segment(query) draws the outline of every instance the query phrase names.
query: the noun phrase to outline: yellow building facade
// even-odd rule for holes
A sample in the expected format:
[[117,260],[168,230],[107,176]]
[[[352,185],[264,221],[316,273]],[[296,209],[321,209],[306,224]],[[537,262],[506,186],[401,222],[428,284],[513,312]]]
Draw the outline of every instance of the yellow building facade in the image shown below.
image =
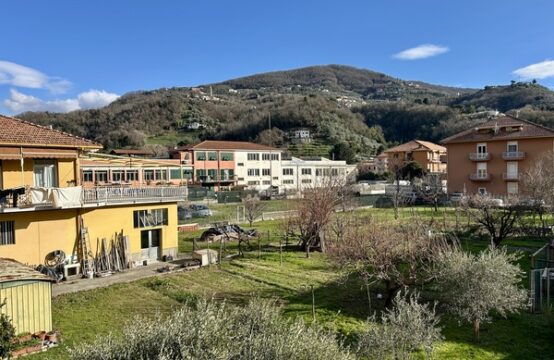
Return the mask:
[[80,178],[80,159],[85,153],[99,150],[101,146],[91,141],[13,118],[0,116],[0,258],[10,258],[29,265],[44,264],[46,256],[52,252],[62,250],[68,257],[77,254],[76,248],[81,238],[81,226],[86,227],[92,255],[97,253],[97,245],[103,239],[110,241],[117,232],[127,236],[131,260],[137,263],[146,260],[159,260],[165,255],[177,256],[177,202],[185,199],[186,186],[127,187],[106,185],[101,187],[82,188]]

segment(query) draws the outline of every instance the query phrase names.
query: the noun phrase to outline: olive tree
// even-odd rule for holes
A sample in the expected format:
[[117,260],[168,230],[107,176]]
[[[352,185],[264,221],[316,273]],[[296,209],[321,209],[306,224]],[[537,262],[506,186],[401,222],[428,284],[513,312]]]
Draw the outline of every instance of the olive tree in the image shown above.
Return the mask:
[[225,304],[201,300],[193,306],[186,305],[169,316],[159,316],[155,318],[138,318],[126,327],[122,337],[116,336],[99,337],[95,342],[81,345],[69,351],[73,360],[113,360],[156,359],[225,360],[242,359],[277,360],[301,360],[305,359],[324,360],[330,359],[349,360],[354,358],[343,345],[330,333],[316,326],[307,326],[301,319],[289,320],[282,317],[274,302],[255,299],[245,306],[233,307]]
[[414,352],[422,349],[429,359],[436,343],[442,339],[441,330],[438,325],[439,319],[435,311],[436,304],[421,304],[417,293],[409,295],[400,293],[394,299],[393,308],[385,310],[380,316],[381,324],[378,324],[374,314],[368,321],[368,330],[360,335],[357,348],[357,354],[363,358],[376,359],[411,359]]
[[479,341],[480,324],[492,321],[491,312],[494,311],[505,318],[507,314],[516,312],[525,307],[528,299],[527,292],[521,285],[523,273],[519,266],[513,263],[518,259],[518,254],[508,253],[505,249],[492,246],[477,254],[462,251],[458,249],[442,252],[435,264],[434,274],[444,302],[449,312],[458,317],[459,321],[472,323],[475,341]]

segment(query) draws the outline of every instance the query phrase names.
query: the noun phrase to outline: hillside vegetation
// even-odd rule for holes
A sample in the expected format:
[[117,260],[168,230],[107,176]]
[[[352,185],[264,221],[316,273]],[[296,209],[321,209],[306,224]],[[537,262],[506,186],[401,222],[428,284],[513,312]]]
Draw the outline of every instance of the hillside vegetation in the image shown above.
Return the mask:
[[[547,126],[554,126],[554,92],[535,83],[513,83],[507,86],[489,86],[482,90],[455,88],[397,79],[381,73],[339,65],[328,65],[254,75],[195,88],[169,88],[128,93],[104,108],[71,112],[66,114],[48,113],[23,113],[19,117],[96,140],[108,148],[152,146],[158,150],[209,139],[241,140],[258,142],[288,149],[291,154],[301,155],[304,148],[312,154],[341,157],[348,152],[364,158],[377,153],[388,146],[416,138],[438,142],[443,138],[487,119],[488,113],[484,110],[497,110],[511,113]],[[312,131],[313,141],[309,146],[300,146],[292,140],[293,129],[306,128]],[[191,130],[190,125],[199,122],[200,128]]]

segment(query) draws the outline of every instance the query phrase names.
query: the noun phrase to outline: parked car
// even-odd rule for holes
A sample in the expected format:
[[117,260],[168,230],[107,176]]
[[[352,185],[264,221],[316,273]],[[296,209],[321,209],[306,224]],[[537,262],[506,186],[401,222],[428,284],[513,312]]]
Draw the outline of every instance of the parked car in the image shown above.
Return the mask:
[[191,210],[187,207],[183,206],[178,206],[178,220],[187,220],[192,218],[192,214]]
[[192,204],[194,205],[190,205],[189,209],[190,209],[192,217],[209,217],[213,216],[213,212],[206,205],[198,204]]

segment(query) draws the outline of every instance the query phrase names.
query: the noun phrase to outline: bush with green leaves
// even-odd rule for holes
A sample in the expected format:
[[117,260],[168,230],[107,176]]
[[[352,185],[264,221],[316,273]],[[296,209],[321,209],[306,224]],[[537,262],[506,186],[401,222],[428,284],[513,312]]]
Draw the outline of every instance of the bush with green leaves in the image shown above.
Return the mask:
[[278,307],[272,301],[253,300],[245,307],[234,307],[225,304],[200,300],[193,306],[185,306],[168,317],[158,317],[154,319],[138,318],[126,327],[122,338],[111,336],[98,338],[94,343],[82,345],[71,350],[71,356],[73,360],[148,359],[169,359],[220,360],[243,359],[269,360],[320,359],[353,359],[346,348],[329,333],[316,326],[307,326],[302,320],[289,321],[282,318]]
[[435,274],[442,297],[448,311],[458,318],[460,322],[468,322],[473,324],[475,341],[479,341],[479,332],[481,323],[492,321],[491,312],[495,312],[505,318],[507,314],[517,312],[526,306],[528,298],[527,292],[521,285],[523,272],[515,262],[519,259],[518,253],[508,253],[505,248],[491,247],[477,254],[462,251],[458,248],[443,253],[436,263]]
[[375,314],[369,319],[368,330],[360,335],[357,352],[359,356],[371,359],[410,359],[415,352],[423,350],[427,357],[431,357],[435,344],[442,339],[441,330],[438,326],[439,319],[435,312],[435,305],[423,304],[419,303],[419,294],[415,293],[410,295],[398,293],[393,301],[393,308],[384,311],[381,315],[381,324],[377,324]]
[[0,303],[0,360],[8,356],[13,348],[13,345],[11,341],[15,335],[15,329],[9,317],[5,314],[1,312],[1,308],[5,306],[5,300]]

